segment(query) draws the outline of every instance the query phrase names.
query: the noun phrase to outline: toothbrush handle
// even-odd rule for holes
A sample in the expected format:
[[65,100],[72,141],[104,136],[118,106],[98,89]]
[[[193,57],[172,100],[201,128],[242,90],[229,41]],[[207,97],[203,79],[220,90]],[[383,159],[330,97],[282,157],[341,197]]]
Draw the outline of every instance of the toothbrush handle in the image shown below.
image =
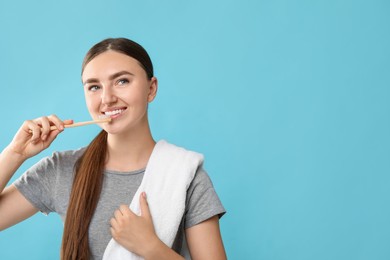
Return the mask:
[[[111,121],[111,118],[104,118],[106,119],[101,119],[89,121],[79,122],[67,125],[64,125],[65,128],[69,128],[82,126],[86,125],[102,123],[106,123]],[[53,127],[53,126],[49,129],[54,130],[57,129],[54,125],[54,129],[52,129]]]
[[[79,122],[71,124],[65,125],[64,126],[65,128],[69,128],[82,126],[86,125],[102,123],[107,123],[111,121],[111,118],[103,118],[105,119],[100,119],[89,121]],[[57,127],[55,126],[51,126],[50,128],[51,132],[53,130],[57,130]],[[32,131],[30,128],[29,132],[32,133]]]

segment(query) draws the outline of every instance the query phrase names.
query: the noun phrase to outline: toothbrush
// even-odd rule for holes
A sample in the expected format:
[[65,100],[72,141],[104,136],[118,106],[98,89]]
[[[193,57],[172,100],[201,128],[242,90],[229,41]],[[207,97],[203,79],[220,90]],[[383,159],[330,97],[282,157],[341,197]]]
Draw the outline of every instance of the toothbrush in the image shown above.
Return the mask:
[[[65,125],[64,124],[64,128],[69,128],[83,126],[92,124],[105,123],[111,122],[111,117],[103,116],[102,116],[95,120],[89,121],[79,122],[71,124]],[[56,126],[52,126],[51,125],[50,130],[57,130],[57,128]],[[32,131],[30,128],[29,132],[32,133]]]

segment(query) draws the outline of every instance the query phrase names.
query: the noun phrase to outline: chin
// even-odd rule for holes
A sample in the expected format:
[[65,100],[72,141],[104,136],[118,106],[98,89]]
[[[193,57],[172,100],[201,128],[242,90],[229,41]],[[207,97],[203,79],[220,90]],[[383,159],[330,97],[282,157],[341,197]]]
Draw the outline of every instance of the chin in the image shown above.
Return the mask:
[[119,126],[107,125],[102,127],[108,134],[115,135],[127,133],[131,131],[131,128],[127,127]]

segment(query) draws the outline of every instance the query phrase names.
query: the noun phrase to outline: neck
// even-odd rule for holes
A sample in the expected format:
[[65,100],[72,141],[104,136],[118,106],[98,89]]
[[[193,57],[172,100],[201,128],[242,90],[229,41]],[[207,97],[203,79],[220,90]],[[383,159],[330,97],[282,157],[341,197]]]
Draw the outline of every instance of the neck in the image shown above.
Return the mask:
[[148,124],[145,129],[134,130],[134,131],[122,134],[114,135],[108,134],[107,142],[108,144],[108,156],[106,164],[106,169],[110,170],[121,171],[132,171],[140,169],[145,168],[148,161],[155,145],[155,142],[152,137]]

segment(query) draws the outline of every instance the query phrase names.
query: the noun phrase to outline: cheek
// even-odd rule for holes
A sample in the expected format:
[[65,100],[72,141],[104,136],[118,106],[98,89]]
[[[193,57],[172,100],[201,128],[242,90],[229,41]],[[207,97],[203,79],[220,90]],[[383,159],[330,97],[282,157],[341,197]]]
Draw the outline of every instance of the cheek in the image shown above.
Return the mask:
[[98,104],[97,99],[94,95],[85,95],[85,99],[86,105],[89,111],[90,110],[91,110],[95,108],[97,104]]
[[138,90],[136,92],[135,90],[126,93],[120,97],[119,98],[126,101],[130,106],[133,105],[137,106],[142,104],[146,102],[147,101],[147,97],[144,92]]

